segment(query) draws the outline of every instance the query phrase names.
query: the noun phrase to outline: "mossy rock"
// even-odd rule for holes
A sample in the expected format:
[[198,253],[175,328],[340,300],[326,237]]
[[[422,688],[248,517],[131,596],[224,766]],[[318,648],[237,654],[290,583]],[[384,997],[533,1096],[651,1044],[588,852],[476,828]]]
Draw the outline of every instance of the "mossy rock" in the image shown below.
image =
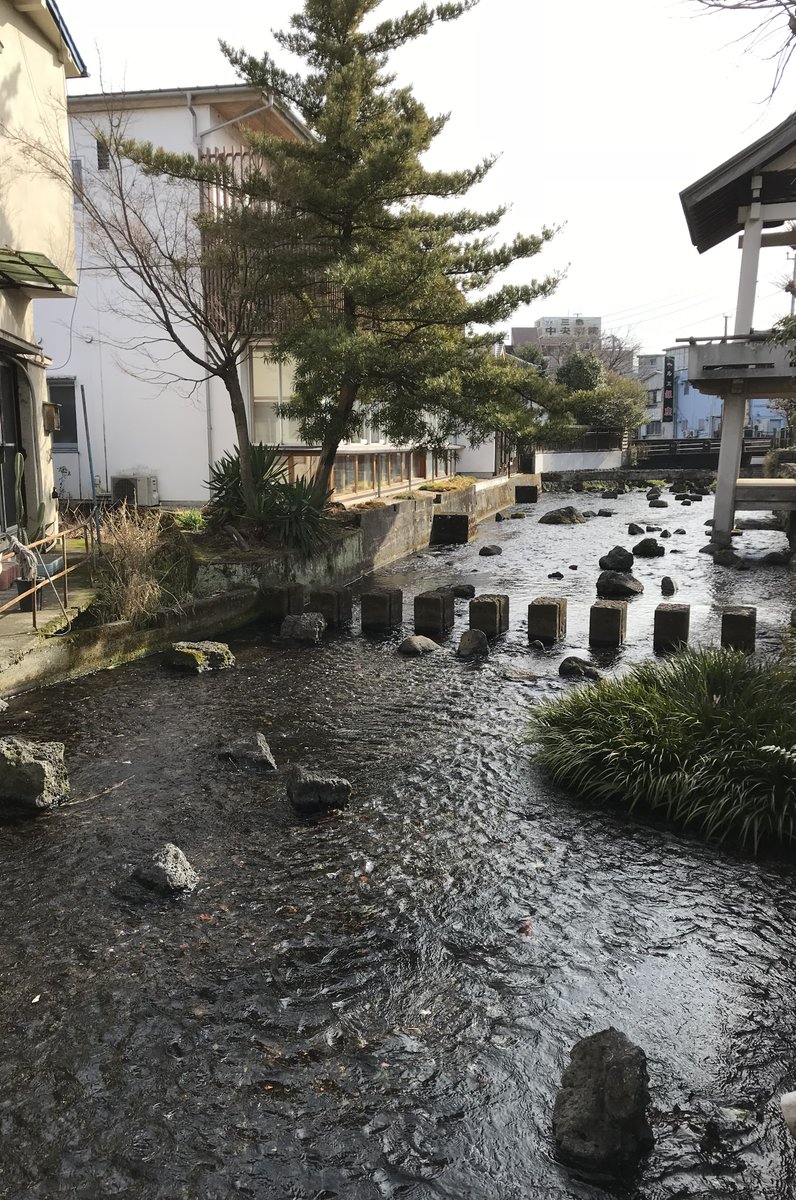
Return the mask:
[[215,641],[203,641],[195,642],[181,641],[173,644],[165,655],[165,664],[179,669],[202,673],[208,671],[228,669],[235,665],[235,658],[227,644]]

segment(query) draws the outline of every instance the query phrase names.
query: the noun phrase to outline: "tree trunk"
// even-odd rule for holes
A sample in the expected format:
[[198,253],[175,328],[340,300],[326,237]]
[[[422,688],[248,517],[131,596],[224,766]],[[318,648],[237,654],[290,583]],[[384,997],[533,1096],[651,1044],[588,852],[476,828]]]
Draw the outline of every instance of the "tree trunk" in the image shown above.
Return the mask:
[[331,475],[339,445],[343,437],[347,422],[355,403],[359,390],[357,384],[345,384],[341,388],[337,401],[334,414],[330,421],[322,442],[318,465],[314,477],[314,481],[320,491],[329,491],[331,486]]
[[234,419],[239,453],[241,484],[245,510],[245,515],[254,518],[258,515],[257,497],[252,465],[251,446],[246,406],[236,365],[221,377],[228,392]]

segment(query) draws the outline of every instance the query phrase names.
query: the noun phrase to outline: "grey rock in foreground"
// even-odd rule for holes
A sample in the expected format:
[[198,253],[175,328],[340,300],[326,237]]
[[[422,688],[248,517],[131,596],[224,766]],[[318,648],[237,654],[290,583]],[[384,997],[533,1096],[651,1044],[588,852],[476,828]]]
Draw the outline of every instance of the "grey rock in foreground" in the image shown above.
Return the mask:
[[571,525],[584,523],[584,517],[572,506],[566,506],[564,507],[552,510],[539,518],[539,524],[566,525]]
[[326,619],[321,613],[309,613],[285,616],[280,629],[280,637],[311,644],[318,644],[326,629]]
[[70,787],[64,761],[64,744],[59,742],[34,742],[18,736],[0,737],[0,801],[31,811],[50,810],[69,795]]
[[661,499],[654,499],[649,502],[649,508],[668,508],[669,506],[668,502]]
[[612,1027],[579,1041],[572,1049],[569,1064],[564,1071],[553,1114],[553,1130],[557,1151],[562,1160],[584,1171],[600,1176],[621,1174],[636,1166],[638,1162],[653,1147],[654,1139],[647,1117],[649,1101],[648,1080],[645,1053],[622,1033]]
[[634,562],[634,554],[621,546],[617,545],[606,554],[599,559],[599,565],[601,569],[620,572],[627,572],[631,570]]
[[455,584],[450,588],[455,598],[472,599],[476,594],[475,585],[464,583],[462,584]]
[[676,593],[678,589],[675,581],[669,576],[664,576],[661,580],[661,590],[663,595],[672,595]]
[[464,658],[483,657],[489,655],[489,646],[487,638],[484,632],[478,629],[468,629],[462,635],[457,650],[457,656]]
[[479,556],[493,556],[502,555],[502,546],[489,544],[481,547],[479,551]]
[[308,772],[300,768],[295,768],[291,773],[287,785],[287,797],[293,808],[302,815],[314,815],[345,808],[349,804],[351,795],[351,785],[349,781],[340,777],[324,776]]
[[148,888],[168,894],[172,894],[194,890],[199,877],[183,853],[175,844],[167,843],[152,855],[152,859],[141,865],[134,872],[132,877]]
[[235,658],[228,645],[216,641],[205,640],[196,642],[184,641],[175,642],[165,655],[165,662],[170,666],[199,673],[230,668],[235,665]]
[[628,526],[628,534],[631,536],[637,536],[642,535],[645,531],[643,527],[635,522],[631,522]]
[[606,570],[602,572],[598,578],[596,586],[597,593],[600,598],[622,599],[642,594],[644,590],[643,584],[630,573],[619,572]]
[[438,644],[431,639],[422,635],[410,635],[398,646],[398,652],[406,656],[420,656],[439,650]]
[[230,760],[237,766],[253,767],[270,771],[276,771],[278,767],[266,738],[262,733],[258,732],[252,737],[238,739],[230,744],[220,747],[217,757]]
[[569,656],[563,660],[559,667],[559,675],[563,677],[580,678],[591,680],[599,680],[601,677],[600,672],[587,661],[574,656]]

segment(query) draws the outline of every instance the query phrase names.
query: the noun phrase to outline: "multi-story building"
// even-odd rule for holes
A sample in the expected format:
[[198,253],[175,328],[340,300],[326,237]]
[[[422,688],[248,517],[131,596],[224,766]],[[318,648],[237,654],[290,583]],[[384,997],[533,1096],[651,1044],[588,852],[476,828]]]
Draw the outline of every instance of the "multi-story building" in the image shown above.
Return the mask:
[[537,345],[547,361],[550,372],[554,373],[564,360],[573,353],[594,354],[600,357],[612,371],[622,374],[632,374],[634,369],[634,350],[615,334],[603,332],[601,317],[586,317],[579,315],[572,317],[545,317],[537,319],[532,327],[516,327],[511,330],[511,346],[515,348],[531,343]]
[[0,0],[0,75],[3,90],[0,99],[0,365],[0,529],[14,529],[21,515],[16,505],[15,462],[18,452],[24,456],[23,500],[30,521],[43,502],[45,523],[51,527],[57,519],[57,506],[53,498],[54,483],[52,441],[55,411],[49,406],[45,374],[49,356],[58,352],[34,317],[34,298],[44,296],[55,298],[52,309],[68,316],[71,307],[63,299],[74,296],[76,275],[72,191],[67,181],[54,179],[27,150],[30,144],[46,143],[50,149],[68,154],[68,138],[65,79],[86,75],[85,67],[54,0],[34,4],[23,0]]
[[[78,195],[76,204],[81,288],[74,311],[65,315],[54,305],[42,302],[40,316],[56,365],[49,371],[50,395],[61,407],[61,432],[55,436],[56,482],[63,497],[88,498],[93,487],[88,459],[89,439],[93,450],[94,481],[100,492],[149,503],[194,504],[206,501],[209,466],[237,443],[228,391],[217,377],[204,378],[176,348],[167,345],[171,373],[185,372],[185,382],[153,377],[151,354],[141,344],[166,337],[160,329],[142,326],[140,311],[135,316],[117,274],[103,266],[88,237],[81,238],[83,219]],[[301,139],[310,136],[300,120],[271,97],[247,85],[80,95],[68,100],[73,166],[83,189],[102,186],[102,173],[111,166],[100,132],[110,113],[131,138],[199,158],[222,158],[239,171],[249,155],[246,130],[263,131],[280,138]],[[281,409],[293,390],[290,365],[267,361],[268,330],[243,353],[238,372],[252,440],[282,446],[291,477],[312,473],[319,449],[302,443],[296,423]],[[438,457],[387,441],[375,422],[365,422],[360,441],[342,444],[335,463],[333,479],[336,495],[366,494],[402,485],[452,468],[455,451]],[[203,353],[198,331],[187,329],[184,336]],[[207,274],[196,286],[211,298],[212,279]],[[194,212],[209,201],[198,185]],[[81,393],[85,391],[88,419],[84,425]],[[228,198],[216,196],[210,203],[226,203]]]
[[[688,346],[678,345],[668,348],[661,354],[639,354],[639,377],[647,388],[648,402],[648,420],[640,429],[638,436],[643,439],[667,438],[672,439],[698,438],[703,439],[717,439],[721,434],[722,398],[698,391],[688,380]],[[766,400],[755,399],[749,402],[747,416],[747,429],[749,434],[771,435],[780,433],[787,423],[784,413]],[[672,396],[670,405],[664,405],[665,362],[667,357],[672,360]]]

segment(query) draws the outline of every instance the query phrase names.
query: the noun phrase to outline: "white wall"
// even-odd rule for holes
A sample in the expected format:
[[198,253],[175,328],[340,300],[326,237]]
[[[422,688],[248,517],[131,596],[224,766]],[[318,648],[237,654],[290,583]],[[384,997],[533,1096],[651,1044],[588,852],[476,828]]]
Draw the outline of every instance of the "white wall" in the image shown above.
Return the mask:
[[576,470],[611,470],[620,469],[623,464],[623,455],[621,450],[613,451],[581,452],[559,452],[549,451],[537,452],[535,456],[535,470],[540,473]]
[[[227,392],[218,380],[203,380],[201,370],[167,340],[154,350],[164,370],[184,376],[185,382],[165,378],[134,343],[148,332],[133,317],[138,305],[113,275],[103,268],[84,233],[84,214],[81,205],[75,205],[78,240],[79,296],[74,304],[62,305],[49,301],[36,301],[38,325],[46,337],[53,365],[48,373],[51,379],[75,379],[78,411],[78,451],[55,449],[55,480],[66,496],[87,498],[91,493],[87,443],[80,403],[80,384],[85,387],[94,470],[103,489],[110,488],[113,476],[133,474],[157,475],[161,499],[167,503],[203,503],[207,498],[208,464],[236,442]],[[195,152],[192,117],[187,105],[136,110],[128,114],[128,135],[183,153]],[[92,116],[70,117],[73,156],[82,159],[86,185],[97,171],[96,142],[91,128]],[[205,143],[242,148],[242,139],[228,126]],[[208,128],[222,120],[216,111],[205,105],[196,107],[198,129]],[[193,330],[184,330],[185,340],[201,354],[201,337]],[[248,395],[248,366],[241,369],[244,392]],[[64,467],[71,473],[64,479],[57,468]]]
[[487,477],[492,477],[495,473],[495,460],[496,450],[495,439],[491,438],[476,447],[465,445],[458,451],[457,464],[456,469],[458,473]]

